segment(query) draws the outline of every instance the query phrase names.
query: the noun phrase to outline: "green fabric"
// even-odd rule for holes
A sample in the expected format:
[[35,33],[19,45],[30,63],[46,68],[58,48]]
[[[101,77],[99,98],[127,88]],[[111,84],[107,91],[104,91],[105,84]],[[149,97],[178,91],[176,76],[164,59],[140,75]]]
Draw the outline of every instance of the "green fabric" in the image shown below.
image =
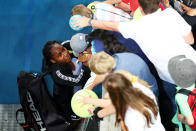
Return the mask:
[[134,11],[133,19],[137,19],[136,20],[140,19],[143,15],[141,12],[140,8],[137,8],[135,12]]
[[[180,110],[182,115],[186,117],[187,116],[191,115],[192,113],[187,101],[188,101],[188,96],[180,93],[177,93],[175,97],[175,100],[179,106]],[[179,111],[178,112],[178,108],[177,107],[177,111],[175,115],[172,120],[172,122],[178,125],[179,127],[179,131],[183,131],[182,124],[180,121],[178,121],[177,115]],[[190,86],[192,87],[184,88],[191,91],[195,88],[195,85]],[[192,131],[190,127],[187,125],[185,125],[187,131]],[[180,87],[176,87],[177,91],[183,88]]]

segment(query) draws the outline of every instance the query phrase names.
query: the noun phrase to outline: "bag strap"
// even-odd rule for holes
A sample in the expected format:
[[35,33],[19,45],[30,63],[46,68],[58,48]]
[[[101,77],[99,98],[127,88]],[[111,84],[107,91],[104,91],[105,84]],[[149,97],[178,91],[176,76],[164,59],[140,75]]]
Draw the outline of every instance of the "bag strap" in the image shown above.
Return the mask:
[[195,98],[192,104],[191,106],[190,104],[190,108],[192,112],[193,110],[194,109],[196,105],[195,100],[196,102],[196,94],[191,91],[190,91],[186,89],[179,89],[181,90],[177,91],[177,93],[180,93],[188,96],[191,95],[195,96]]
[[[183,130],[183,131],[187,131],[186,130],[185,124],[181,122]],[[176,103],[177,106],[179,110],[179,114],[181,114],[181,112],[178,104]]]
[[179,93],[189,96],[191,93],[192,92],[186,89],[181,89],[176,92]]
[[[47,75],[52,72],[52,69],[51,69],[47,71],[42,73],[43,74],[40,74],[40,77],[43,77]],[[35,72],[34,71],[33,76],[35,76],[36,77],[39,73]]]
[[16,112],[16,120],[19,125],[23,128],[26,128],[30,126],[25,122],[26,123],[20,123],[18,120],[18,113],[21,112],[24,114],[24,112],[22,108],[19,108]]
[[196,96],[196,94],[189,90],[185,89],[181,89],[176,92],[179,93],[189,96],[190,95],[192,95]]
[[[192,91],[186,89],[181,89],[176,92],[179,93],[189,96],[189,95],[193,95],[196,96],[196,94],[192,93]],[[181,122],[182,124],[183,131],[186,131],[186,127],[185,127],[185,124]],[[180,111],[179,105],[177,103],[178,109],[179,109],[179,114],[181,114],[181,111]],[[195,106],[195,104],[193,106],[194,106],[193,109],[194,109]],[[192,108],[191,111],[193,111]],[[193,102],[194,103],[194,102]],[[192,106],[191,107],[192,107]]]
[[[179,93],[189,96],[191,92],[192,91],[190,91],[186,89],[181,89],[176,92]],[[181,122],[183,130],[183,131],[187,131],[186,130],[185,124]],[[179,114],[181,114],[181,111],[179,105],[177,104],[179,110]]]
[[52,72],[52,69],[51,69],[47,71],[40,75],[43,77]]

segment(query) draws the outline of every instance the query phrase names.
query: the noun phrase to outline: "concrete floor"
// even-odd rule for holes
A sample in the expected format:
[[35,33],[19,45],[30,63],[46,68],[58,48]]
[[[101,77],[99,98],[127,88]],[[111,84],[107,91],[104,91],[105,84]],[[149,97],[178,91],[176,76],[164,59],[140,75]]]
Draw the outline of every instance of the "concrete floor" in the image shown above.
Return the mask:
[[[17,109],[21,108],[22,107],[18,104],[0,104],[0,131],[23,131],[23,129],[17,124],[16,120],[16,116],[15,114]],[[20,115],[19,113],[18,117],[19,121],[24,121],[24,118],[21,113]]]
[[[16,119],[16,113],[17,109],[21,108],[21,105],[19,104],[0,104],[0,131],[23,131],[23,129],[19,126],[21,125],[17,124]],[[84,131],[87,125],[88,121],[89,120],[83,120],[79,125],[77,129],[75,130],[78,131]],[[20,114],[19,112],[18,117],[19,122],[24,122],[24,117],[22,113]]]

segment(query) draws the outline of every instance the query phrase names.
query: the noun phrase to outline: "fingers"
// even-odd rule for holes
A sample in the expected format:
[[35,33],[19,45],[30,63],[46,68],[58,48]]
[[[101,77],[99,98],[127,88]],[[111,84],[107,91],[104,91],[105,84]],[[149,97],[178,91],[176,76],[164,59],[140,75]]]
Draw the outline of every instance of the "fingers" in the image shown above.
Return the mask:
[[81,106],[79,107],[83,107],[86,103],[85,102],[84,96],[80,96],[79,100],[78,98],[77,101],[77,102],[81,103]]
[[76,100],[76,101],[80,103],[84,104],[82,97],[81,97]]
[[89,114],[93,114],[93,112],[95,109],[96,108],[90,107],[88,109]]
[[72,22],[72,27],[75,28],[76,28],[76,30],[80,29],[81,28],[80,23],[80,22],[82,18],[74,18],[70,19],[74,22]]
[[76,100],[79,102],[83,103],[84,104],[88,104],[88,100],[91,96],[90,95],[84,96],[80,95],[82,96],[78,96],[80,97]]
[[183,117],[183,115],[179,114],[177,116],[179,121],[182,121]]
[[83,28],[78,24],[73,22],[73,26],[72,27],[77,29],[75,30],[80,30],[78,29]]
[[80,28],[80,27],[74,24],[73,27],[74,28],[77,30],[81,29]]
[[79,28],[81,28],[89,26],[88,25],[88,21],[91,19],[86,17],[82,16],[84,17],[78,18],[71,18],[71,21],[74,21],[72,22],[73,28],[81,29]]

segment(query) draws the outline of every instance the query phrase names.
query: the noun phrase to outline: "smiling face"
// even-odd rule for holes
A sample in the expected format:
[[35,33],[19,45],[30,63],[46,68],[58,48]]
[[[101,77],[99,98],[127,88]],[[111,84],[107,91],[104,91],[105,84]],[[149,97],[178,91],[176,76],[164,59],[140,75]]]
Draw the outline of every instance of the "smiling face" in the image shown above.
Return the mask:
[[71,58],[69,54],[67,49],[61,45],[57,44],[56,44],[51,48],[51,52],[52,58],[49,60],[53,63],[58,63],[62,65],[66,65],[64,64],[69,63],[71,62]]

